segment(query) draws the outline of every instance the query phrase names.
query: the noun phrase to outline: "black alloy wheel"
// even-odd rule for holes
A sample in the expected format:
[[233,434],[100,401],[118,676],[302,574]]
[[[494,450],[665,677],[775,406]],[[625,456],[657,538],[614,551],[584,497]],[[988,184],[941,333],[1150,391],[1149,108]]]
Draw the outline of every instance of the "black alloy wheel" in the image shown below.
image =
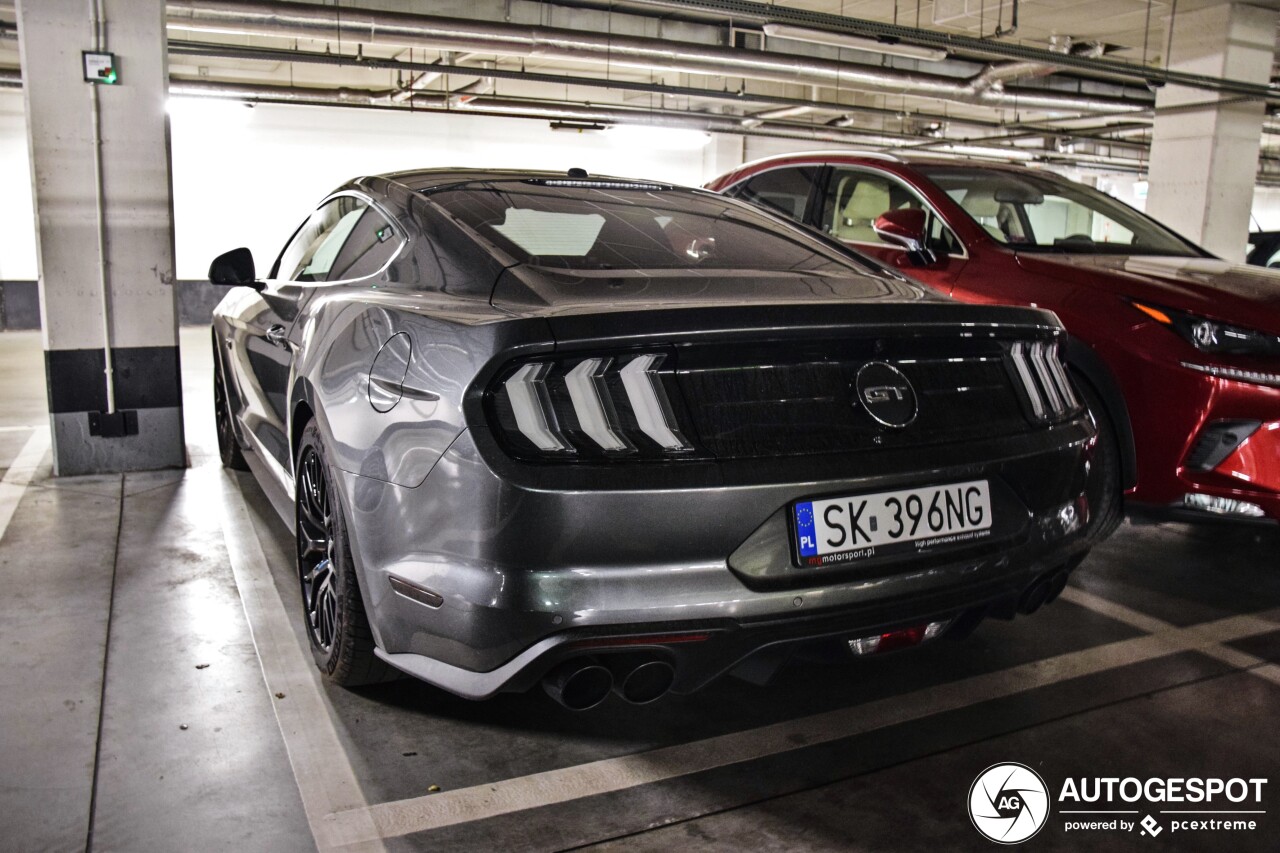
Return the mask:
[[236,470],[248,470],[248,466],[235,435],[227,392],[216,337],[214,343],[214,379],[213,384],[216,434],[219,454],[223,467]]
[[320,458],[314,447],[306,447],[300,459],[297,492],[297,522],[298,564],[302,588],[303,603],[313,645],[323,653],[331,652],[338,625],[338,609],[334,587],[333,524],[326,478],[320,468]]
[[321,438],[315,422],[311,421],[305,426],[296,460],[296,521],[297,565],[305,624],[313,655],[318,667],[337,684],[354,686],[390,680],[398,677],[398,672],[378,658],[355,572],[341,506],[335,493]]

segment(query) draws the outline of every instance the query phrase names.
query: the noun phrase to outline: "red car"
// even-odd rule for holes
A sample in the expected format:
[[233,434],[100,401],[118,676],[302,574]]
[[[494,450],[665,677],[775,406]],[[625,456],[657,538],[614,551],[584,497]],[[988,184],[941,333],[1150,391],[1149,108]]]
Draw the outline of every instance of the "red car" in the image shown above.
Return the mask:
[[751,201],[803,223],[961,300],[1038,306],[1056,311],[1071,335],[1065,353],[1075,381],[1100,424],[1092,500],[1096,535],[1106,535],[1119,520],[1122,490],[1134,504],[1183,517],[1280,520],[1280,273],[1220,260],[1141,213],[1100,192],[1049,173],[1022,167],[868,154],[825,152],[777,157],[749,163],[708,183],[708,188]]

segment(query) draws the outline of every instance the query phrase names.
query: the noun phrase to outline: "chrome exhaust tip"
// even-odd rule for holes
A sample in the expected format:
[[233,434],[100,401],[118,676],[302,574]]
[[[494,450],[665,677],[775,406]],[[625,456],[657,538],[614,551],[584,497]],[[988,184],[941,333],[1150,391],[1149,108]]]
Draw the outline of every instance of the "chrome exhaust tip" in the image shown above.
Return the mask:
[[542,681],[543,687],[550,696],[565,708],[575,711],[587,710],[596,706],[606,698],[614,684],[613,676],[609,669],[589,657],[564,662],[549,673]]
[[675,668],[666,660],[659,658],[635,658],[626,655],[610,663],[613,674],[613,690],[619,697],[632,704],[647,704],[660,698],[668,692],[675,680]]

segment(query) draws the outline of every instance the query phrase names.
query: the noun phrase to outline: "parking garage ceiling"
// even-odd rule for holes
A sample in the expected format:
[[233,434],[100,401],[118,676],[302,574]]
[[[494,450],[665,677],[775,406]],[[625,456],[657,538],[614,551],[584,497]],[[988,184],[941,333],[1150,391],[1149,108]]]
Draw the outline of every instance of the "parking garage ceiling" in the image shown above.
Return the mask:
[[[650,124],[880,150],[895,149],[1142,173],[1146,170],[1156,89],[1170,82],[1192,84],[1209,100],[1228,98],[1263,100],[1271,116],[1280,108],[1280,89],[1189,75],[1169,66],[1167,52],[1180,16],[1215,3],[1211,0],[1116,0],[1067,4],[1029,0],[937,0],[926,2],[804,0],[775,6],[737,0],[638,0],[545,3],[516,0],[451,1],[417,5],[371,0],[327,5],[176,0],[167,4],[172,93],[243,100],[526,117],[587,133],[617,124]],[[22,85],[12,3],[0,4],[0,84]],[[1280,118],[1265,123],[1259,181],[1280,183]]]

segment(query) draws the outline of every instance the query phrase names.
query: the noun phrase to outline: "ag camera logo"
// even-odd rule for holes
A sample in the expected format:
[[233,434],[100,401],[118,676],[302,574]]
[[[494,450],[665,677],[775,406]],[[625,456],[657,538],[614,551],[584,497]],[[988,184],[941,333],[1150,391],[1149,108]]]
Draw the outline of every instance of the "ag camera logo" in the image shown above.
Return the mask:
[[1000,763],[989,767],[977,777],[970,789],[968,805],[970,817],[976,829],[989,840],[1003,844],[1017,844],[1034,836],[1047,822],[1050,800],[1045,782],[1033,769],[1017,763]]

